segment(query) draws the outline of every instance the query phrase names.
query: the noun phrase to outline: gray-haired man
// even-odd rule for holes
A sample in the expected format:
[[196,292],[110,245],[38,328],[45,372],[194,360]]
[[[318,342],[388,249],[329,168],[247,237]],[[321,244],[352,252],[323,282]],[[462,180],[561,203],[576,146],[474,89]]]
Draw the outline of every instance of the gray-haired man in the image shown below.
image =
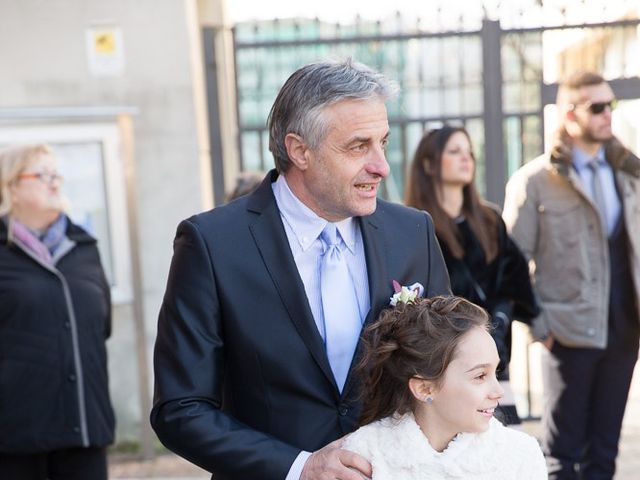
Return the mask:
[[216,480],[237,479],[277,480],[335,478],[358,480],[372,473],[367,460],[341,449],[341,437],[355,429],[359,413],[357,381],[351,374],[362,326],[374,319],[393,293],[392,280],[408,285],[420,282],[428,296],[449,292],[449,281],[428,214],[376,199],[381,180],[390,172],[384,153],[389,131],[385,102],[394,91],[381,75],[366,67],[350,61],[340,63],[324,62],[304,66],[286,80],[270,113],[270,148],[277,164],[254,193],[229,204],[183,221],[177,229],[172,266],[160,315],[155,354],[156,391],[151,421],[161,441],[172,450],[213,473]]

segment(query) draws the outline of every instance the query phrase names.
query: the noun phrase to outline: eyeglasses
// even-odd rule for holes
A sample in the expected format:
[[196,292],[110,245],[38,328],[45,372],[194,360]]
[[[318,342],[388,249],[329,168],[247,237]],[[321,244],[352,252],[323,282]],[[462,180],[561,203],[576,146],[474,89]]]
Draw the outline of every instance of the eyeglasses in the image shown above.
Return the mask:
[[65,178],[57,173],[39,172],[35,172],[33,173],[23,173],[18,176],[19,179],[37,179],[44,183],[48,185],[53,185],[57,181],[61,183]]
[[573,106],[574,109],[576,106],[583,106],[589,110],[592,114],[597,115],[603,113],[608,106],[611,112],[617,107],[618,101],[614,99],[606,102],[587,102],[582,104],[574,105]]

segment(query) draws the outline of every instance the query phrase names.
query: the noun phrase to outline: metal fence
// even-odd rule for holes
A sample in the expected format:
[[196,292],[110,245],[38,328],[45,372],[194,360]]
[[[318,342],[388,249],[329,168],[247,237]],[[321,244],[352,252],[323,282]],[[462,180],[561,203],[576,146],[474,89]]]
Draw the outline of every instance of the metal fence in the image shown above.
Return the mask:
[[[614,123],[620,110],[618,129],[627,143],[640,148],[640,8],[636,0],[617,0],[618,11],[612,7],[612,1],[602,1],[602,12],[586,13],[598,1],[568,0],[556,10],[548,8],[549,1],[526,0],[536,8],[522,9],[513,7],[513,2],[494,2],[494,9],[476,8],[491,2],[464,2],[471,14],[453,18],[444,5],[434,10],[427,21],[398,14],[376,22],[357,20],[348,25],[332,24],[316,20],[277,20],[236,25],[233,32],[238,116],[238,146],[243,170],[267,170],[274,165],[268,147],[267,116],[279,89],[291,73],[304,64],[322,59],[351,57],[380,71],[400,85],[400,97],[388,105],[391,133],[387,153],[392,173],[384,184],[383,196],[394,201],[402,202],[406,171],[414,150],[425,130],[447,123],[466,126],[473,141],[477,162],[476,182],[484,196],[498,205],[502,204],[506,179],[522,164],[543,152],[550,125],[555,119],[553,107],[559,79],[574,71],[588,69],[600,72],[608,79],[616,95],[625,105],[614,112]],[[215,65],[211,32],[204,28],[207,64]],[[210,117],[211,131],[218,132],[219,119]],[[532,415],[531,391],[527,388],[528,417]],[[212,145],[220,144],[219,133],[211,137]],[[209,97],[215,97],[215,85],[209,84]],[[529,386],[529,358],[527,354],[526,375]]]
[[464,125],[470,132],[478,161],[477,172],[478,187],[488,199],[502,204],[505,180],[520,164],[542,153],[544,145],[544,106],[555,101],[556,79],[577,68],[589,68],[604,72],[620,99],[640,98],[640,29],[637,11],[628,18],[598,23],[568,23],[566,15],[555,25],[517,26],[528,22],[527,12],[517,12],[507,29],[502,25],[506,20],[491,20],[486,17],[473,20],[463,16],[448,30],[439,12],[427,23],[418,18],[407,19],[400,14],[383,21],[370,22],[359,20],[348,26],[313,20],[282,20],[236,25],[234,33],[241,169],[266,170],[274,164],[268,148],[267,115],[279,89],[289,75],[301,65],[321,59],[352,57],[381,71],[399,83],[401,90],[399,99],[388,106],[391,133],[387,156],[392,170],[382,195],[392,200],[401,202],[407,165],[424,130],[447,123]]

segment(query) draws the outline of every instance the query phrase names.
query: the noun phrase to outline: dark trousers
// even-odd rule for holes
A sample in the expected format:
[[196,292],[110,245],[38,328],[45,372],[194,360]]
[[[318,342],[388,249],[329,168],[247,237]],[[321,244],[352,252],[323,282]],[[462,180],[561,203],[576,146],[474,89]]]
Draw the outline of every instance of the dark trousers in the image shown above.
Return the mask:
[[0,479],[15,480],[107,480],[107,463],[106,448],[99,448],[75,448],[35,454],[8,454],[0,453]]
[[543,417],[544,436],[542,442],[549,472],[549,479],[611,480],[615,472],[615,465],[622,422],[633,371],[638,355],[638,340],[637,331],[631,330],[632,335],[621,342],[610,343],[607,349],[569,348],[555,342],[551,352],[544,351],[542,358],[543,377],[546,407]]

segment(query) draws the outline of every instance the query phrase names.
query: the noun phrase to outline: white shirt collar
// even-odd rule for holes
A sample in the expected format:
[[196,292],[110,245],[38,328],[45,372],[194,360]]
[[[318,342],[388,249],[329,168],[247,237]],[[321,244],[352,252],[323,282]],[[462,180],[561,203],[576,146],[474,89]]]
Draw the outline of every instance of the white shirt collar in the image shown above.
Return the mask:
[[[280,174],[276,181],[272,183],[272,187],[279,210],[283,219],[290,227],[295,237],[303,251],[306,251],[318,237],[327,224],[327,220],[320,217],[296,197],[289,187],[284,176]],[[352,216],[336,223],[335,224],[340,234],[348,249],[353,253],[355,252],[355,245],[357,224]]]

